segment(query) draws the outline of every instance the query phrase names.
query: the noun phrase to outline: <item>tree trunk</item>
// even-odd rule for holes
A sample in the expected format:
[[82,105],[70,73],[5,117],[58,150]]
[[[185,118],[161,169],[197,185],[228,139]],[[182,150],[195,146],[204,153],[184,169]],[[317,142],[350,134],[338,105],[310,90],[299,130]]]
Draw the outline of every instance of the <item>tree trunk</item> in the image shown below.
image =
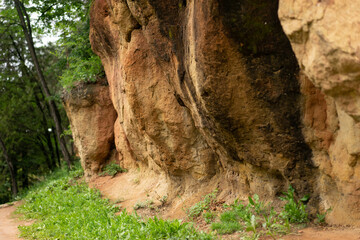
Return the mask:
[[[63,131],[61,124],[60,114],[54,101],[52,100],[51,95],[46,82],[36,54],[32,36],[32,32],[30,24],[30,20],[25,8],[22,3],[18,0],[13,0],[20,19],[20,23],[22,27],[27,43],[30,53],[34,65],[38,76],[38,80],[42,90],[44,94],[47,99],[50,110],[50,114],[53,119],[55,124],[56,136],[60,145],[60,148],[63,155],[64,159],[67,163],[69,170],[72,165],[72,160],[70,155],[67,149],[66,143],[64,137],[61,136]],[[26,16],[26,21],[24,20]]]
[[29,187],[29,183],[28,172],[26,168],[25,168],[23,169],[22,170],[22,187],[23,189],[27,189]]
[[61,165],[60,156],[58,146],[57,140],[54,127],[52,125],[51,130],[52,128],[52,133],[54,137],[53,137],[55,145],[56,154],[58,163],[58,166],[60,169]]
[[52,163],[52,162],[48,154],[48,151],[47,151],[43,142],[41,138],[38,135],[37,139],[38,137],[38,143],[40,147],[41,151],[42,149],[43,154],[46,159],[46,163],[49,169],[49,170],[53,171],[55,167]]
[[3,153],[3,155],[7,163],[9,169],[12,187],[11,186],[13,196],[16,196],[18,193],[18,188],[17,184],[15,171],[14,168],[13,163],[9,155],[8,154],[5,144],[2,138],[1,133],[0,136],[0,147]]

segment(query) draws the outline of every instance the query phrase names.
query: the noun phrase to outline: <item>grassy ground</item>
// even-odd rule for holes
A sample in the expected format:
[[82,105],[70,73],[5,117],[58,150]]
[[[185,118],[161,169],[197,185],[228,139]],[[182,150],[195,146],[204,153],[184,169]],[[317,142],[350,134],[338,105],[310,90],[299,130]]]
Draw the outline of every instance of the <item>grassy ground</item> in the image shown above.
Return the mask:
[[[85,182],[80,181],[83,172],[79,165],[73,171],[58,170],[43,181],[34,186],[23,196],[24,204],[16,210],[29,219],[37,219],[35,223],[29,226],[20,227],[22,237],[27,239],[133,239],[219,239],[225,234],[227,239],[230,238],[255,240],[268,235],[274,239],[290,232],[292,228],[309,223],[305,203],[309,199],[308,195],[296,201],[294,194],[294,189],[290,186],[288,190],[280,199],[284,201],[284,205],[281,211],[275,211],[271,204],[262,203],[256,194],[248,199],[247,203],[236,200],[235,202],[229,205],[216,201],[217,190],[203,197],[201,201],[186,210],[189,221],[194,221],[202,228],[213,234],[198,232],[191,223],[183,223],[179,220],[167,221],[155,217],[144,221],[139,216],[122,211],[119,215],[114,215],[120,210],[106,199],[102,199],[98,190],[90,189]],[[105,174],[112,175],[125,170],[109,168],[109,173],[104,169]],[[324,223],[326,212],[318,216],[317,223]]]
[[[205,228],[210,229],[216,234],[229,236],[233,235],[234,239],[255,240],[268,236],[276,240],[281,236],[290,233],[292,229],[303,228],[309,221],[305,203],[310,196],[305,196],[298,200],[295,199],[294,190],[291,185],[286,193],[285,191],[280,199],[284,201],[284,205],[281,210],[275,211],[273,206],[260,201],[259,196],[255,194],[254,196],[248,198],[248,203],[236,200],[230,205],[227,204],[219,205],[216,200],[217,190],[203,197],[203,200],[197,203],[187,210],[187,214],[189,219],[198,223],[206,223],[201,225]],[[325,214],[318,216],[318,223],[324,222]]]
[[25,204],[18,208],[18,212],[24,214],[25,218],[38,220],[35,223],[29,226],[20,227],[21,237],[28,239],[139,239],[213,239],[213,236],[197,231],[190,223],[182,223],[178,220],[172,221],[166,221],[155,217],[146,221],[135,215],[131,215],[124,211],[118,215],[114,215],[118,210],[114,205],[110,204],[108,200],[102,199],[98,191],[91,189],[84,183],[79,183],[79,178],[83,174],[79,166],[74,170],[69,172],[65,170],[59,170],[29,190],[23,197]]

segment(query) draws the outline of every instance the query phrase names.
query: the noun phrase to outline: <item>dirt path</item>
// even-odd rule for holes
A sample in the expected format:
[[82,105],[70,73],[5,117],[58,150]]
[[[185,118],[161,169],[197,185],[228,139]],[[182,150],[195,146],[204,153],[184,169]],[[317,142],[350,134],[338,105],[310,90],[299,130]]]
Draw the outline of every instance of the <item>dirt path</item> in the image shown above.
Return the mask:
[[20,204],[20,202],[16,202],[15,204],[11,206],[7,205],[1,205],[0,208],[0,240],[19,240],[22,239],[17,236],[20,234],[18,228],[19,225],[30,225],[31,223],[32,222],[21,221],[16,218],[13,213]]
[[360,240],[360,228],[356,228],[336,227],[324,227],[322,228],[310,227],[291,234],[283,237],[280,239],[287,240]]

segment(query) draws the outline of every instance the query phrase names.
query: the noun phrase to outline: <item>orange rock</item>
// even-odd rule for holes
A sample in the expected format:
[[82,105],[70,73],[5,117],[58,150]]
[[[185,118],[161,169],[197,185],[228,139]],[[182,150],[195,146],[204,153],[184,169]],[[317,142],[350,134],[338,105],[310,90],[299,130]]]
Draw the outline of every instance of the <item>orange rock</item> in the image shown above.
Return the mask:
[[81,160],[81,163],[85,171],[85,175],[87,179],[91,177],[93,173],[97,173],[102,164],[111,156],[111,151],[114,147],[114,124],[116,116],[116,113],[109,96],[109,87],[101,83],[80,84],[69,92],[65,92],[63,98],[65,109],[69,118],[75,145]]

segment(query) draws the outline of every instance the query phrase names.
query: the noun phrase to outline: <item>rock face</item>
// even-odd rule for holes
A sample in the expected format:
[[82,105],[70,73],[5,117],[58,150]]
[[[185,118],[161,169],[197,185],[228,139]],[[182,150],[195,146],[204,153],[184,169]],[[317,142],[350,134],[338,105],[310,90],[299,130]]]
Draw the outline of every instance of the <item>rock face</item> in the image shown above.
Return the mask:
[[65,109],[69,118],[75,145],[83,167],[85,171],[85,175],[88,180],[93,174],[98,172],[102,164],[111,157],[112,151],[110,150],[114,149],[114,124],[116,117],[116,112],[109,97],[109,88],[106,83],[106,78],[101,83],[93,84],[79,85],[69,92],[64,92],[63,98]]
[[320,172],[318,186],[323,209],[331,206],[333,210],[328,219],[329,223],[355,224],[360,225],[360,109],[360,31],[356,30],[360,27],[360,1],[352,1],[348,0],[340,1],[329,0],[325,1],[302,0],[298,1],[281,0],[279,7],[279,17],[285,32],[288,37],[305,77],[306,93],[308,99],[305,114],[305,136],[313,150],[314,156],[313,160],[318,167]]
[[[159,176],[166,181],[166,190],[163,186],[160,192],[168,194],[170,203],[180,193],[185,199],[206,189],[219,188],[223,199],[238,197],[243,198],[255,193],[268,200],[273,200],[291,184],[299,196],[310,194],[309,209],[313,214],[320,205],[325,210],[333,206],[333,223],[339,215],[338,209],[345,209],[348,217],[353,210],[351,224],[356,224],[360,217],[355,211],[359,198],[359,167],[357,155],[359,135],[355,130],[357,122],[357,95],[356,80],[357,76],[356,53],[335,44],[332,48],[322,35],[317,38],[321,43],[309,42],[319,29],[311,30],[315,24],[305,24],[307,17],[321,19],[318,13],[310,7],[311,0],[307,8],[285,0],[280,3],[281,21],[292,45],[284,33],[277,14],[279,5],[277,1],[197,0],[95,0],[92,5],[90,38],[93,50],[101,57],[109,84],[109,95],[116,113],[101,107],[102,124],[93,126],[109,129],[106,140],[111,138],[111,123],[113,128],[117,159],[124,168],[139,169],[144,174]],[[80,153],[83,163],[95,161],[97,167],[105,158],[86,160]],[[77,146],[84,145],[79,139],[89,133],[80,129]],[[85,125],[72,121],[73,131]],[[81,118],[80,111],[77,117],[68,110],[70,119]],[[291,26],[297,18],[301,19],[298,28]],[[300,71],[292,46],[304,72]],[[325,61],[315,66],[312,59]],[[330,81],[329,75],[339,76]],[[85,164],[89,174],[93,171]],[[333,1],[323,1],[325,6]],[[329,55],[322,56],[327,50]]]

